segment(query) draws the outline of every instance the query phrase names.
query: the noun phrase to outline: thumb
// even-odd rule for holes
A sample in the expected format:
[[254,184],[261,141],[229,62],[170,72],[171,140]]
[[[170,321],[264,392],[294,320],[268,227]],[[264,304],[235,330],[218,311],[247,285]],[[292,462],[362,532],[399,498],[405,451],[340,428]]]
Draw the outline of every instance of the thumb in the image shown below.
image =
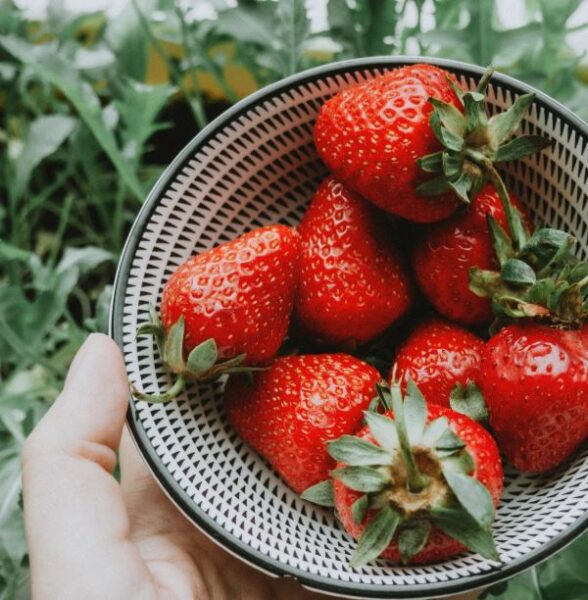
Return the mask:
[[93,334],[87,339],[71,365],[63,392],[26,441],[23,453],[23,487],[26,530],[30,553],[33,589],[55,590],[57,595],[46,594],[42,597],[59,597],[59,589],[72,583],[72,574],[87,573],[91,564],[96,568],[97,557],[105,554],[104,550],[128,536],[128,520],[119,486],[111,474],[117,461],[115,451],[119,444],[127,407],[128,389],[123,361],[117,345],[105,335]]
[[117,344],[104,334],[91,334],[77,353],[70,367],[62,393],[42,420],[32,437],[31,442],[41,442],[71,453],[84,449],[79,447],[94,444],[104,447],[96,450],[106,454],[109,449],[113,458],[119,444],[127,408],[128,386],[124,363]]

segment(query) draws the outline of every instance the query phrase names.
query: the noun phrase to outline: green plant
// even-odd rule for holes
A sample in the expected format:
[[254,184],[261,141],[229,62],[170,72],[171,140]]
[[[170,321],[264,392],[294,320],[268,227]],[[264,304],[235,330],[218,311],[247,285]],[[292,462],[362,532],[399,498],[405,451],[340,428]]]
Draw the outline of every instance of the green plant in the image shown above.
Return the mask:
[[[24,439],[59,392],[70,360],[89,330],[105,330],[111,282],[118,253],[144,197],[165,164],[200,127],[240,95],[227,64],[244,66],[259,86],[323,61],[354,56],[415,52],[452,57],[495,66],[537,86],[588,118],[588,86],[582,82],[586,69],[580,54],[569,46],[570,20],[581,0],[529,0],[524,3],[526,22],[513,30],[498,21],[495,0],[329,0],[325,25],[313,27],[303,0],[242,0],[237,3],[211,0],[211,13],[202,19],[175,0],[130,0],[115,19],[103,12],[68,12],[60,0],[50,0],[46,20],[34,22],[10,0],[0,1],[0,357],[0,599],[28,598],[28,571],[20,497],[20,449]],[[570,599],[583,597],[587,584],[581,559],[587,543],[585,537],[542,567],[509,583],[508,600]],[[207,86],[212,81],[226,99],[220,105]],[[166,67],[159,79],[151,73],[156,60]]]

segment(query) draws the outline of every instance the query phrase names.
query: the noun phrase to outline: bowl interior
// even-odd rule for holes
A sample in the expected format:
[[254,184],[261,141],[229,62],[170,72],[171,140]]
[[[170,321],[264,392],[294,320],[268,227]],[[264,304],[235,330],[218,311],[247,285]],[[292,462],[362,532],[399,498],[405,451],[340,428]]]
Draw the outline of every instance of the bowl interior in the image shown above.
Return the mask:
[[[477,587],[511,574],[547,556],[585,526],[588,509],[588,450],[578,452],[572,460],[550,475],[528,476],[508,471],[505,491],[493,531],[504,564],[498,566],[470,553],[441,564],[415,567],[392,566],[382,561],[354,570],[347,566],[354,544],[327,512],[297,498],[256,453],[238,439],[227,423],[222,407],[222,382],[200,388],[201,399],[196,401],[194,388],[189,389],[176,401],[162,406],[133,401],[128,418],[134,435],[160,483],[188,516],[235,553],[270,572],[295,576],[308,586],[344,595],[367,597],[429,597]],[[158,305],[163,286],[176,267],[190,255],[229,240],[253,228],[275,222],[296,225],[325,170],[318,159],[312,141],[312,127],[321,104],[339,90],[375,76],[406,61],[376,60],[350,62],[316,69],[261,91],[225,114],[199,135],[168,169],[151,194],[133,229],[121,262],[112,313],[113,334],[122,347],[130,380],[149,392],[159,392],[171,385],[151,339],[134,337],[138,324],[148,319],[149,304]],[[504,171],[508,183],[532,211],[536,221],[567,229],[579,239],[579,255],[588,256],[587,136],[585,126],[550,100],[538,97],[523,123],[523,132],[548,135],[556,143],[541,154],[510,165]],[[525,89],[507,78],[496,77],[490,86],[488,98],[492,111],[507,106]],[[462,84],[473,88],[482,70],[445,61],[433,61],[455,72]]]

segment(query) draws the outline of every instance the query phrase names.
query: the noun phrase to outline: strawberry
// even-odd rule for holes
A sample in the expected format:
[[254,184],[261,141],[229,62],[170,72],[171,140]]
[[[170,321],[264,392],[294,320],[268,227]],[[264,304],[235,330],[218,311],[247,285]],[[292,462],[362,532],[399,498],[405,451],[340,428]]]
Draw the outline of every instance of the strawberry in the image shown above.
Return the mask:
[[327,494],[330,481],[324,481],[306,491],[303,497],[325,505],[331,500],[346,531],[359,542],[351,560],[351,566],[359,566],[379,557],[406,563],[429,563],[443,560],[470,549],[494,560],[499,559],[489,530],[503,489],[503,472],[498,448],[489,433],[477,423],[466,416],[432,403],[427,405],[417,386],[410,380],[403,400],[400,383],[394,380],[390,388],[378,388],[387,413],[367,412],[365,416],[367,425],[354,436],[345,435],[328,444],[330,455],[338,461],[336,469],[332,471],[332,499]]
[[412,298],[412,288],[408,273],[377,209],[332,177],[328,177],[319,186],[298,228],[301,240],[300,281],[295,303],[299,323],[311,336],[333,343],[348,341],[360,343],[370,340],[402,316],[409,308]]
[[[491,118],[487,116],[484,107],[484,94],[492,74],[491,69],[482,77],[476,91],[464,92],[449,73],[432,65],[417,64],[397,69],[360,85],[343,90],[324,104],[315,123],[314,138],[318,153],[334,175],[349,187],[388,211],[412,221],[430,223],[446,218],[454,212],[460,202],[468,204],[476,196],[487,179],[494,163],[513,160],[542,149],[550,142],[536,136],[526,136],[510,140],[534,97],[532,93],[519,97],[509,110]],[[434,178],[426,178],[425,173],[435,174]]]
[[161,321],[152,311],[152,322],[142,326],[138,332],[156,335],[165,366],[179,377],[172,389],[160,396],[149,396],[135,390],[135,397],[152,401],[168,401],[180,392],[186,380],[206,380],[235,369],[241,370],[243,366],[263,364],[273,357],[282,343],[288,328],[299,272],[299,235],[292,228],[281,225],[271,225],[252,231],[234,240],[192,257],[178,267],[164,287],[161,304]]
[[446,78],[456,79],[447,72],[431,65],[418,64],[394,70],[360,85],[343,90],[324,104],[316,120],[314,138],[318,153],[334,175],[348,186],[385,210],[413,221],[431,222],[446,218],[457,208],[458,200],[450,194],[433,197],[427,197],[417,192],[416,187],[424,178],[416,163],[417,158],[435,151],[441,147],[429,124],[429,116],[433,107],[427,100],[433,96],[457,106],[459,101]]
[[530,322],[507,325],[488,342],[483,356],[479,381],[490,416],[490,421],[501,448],[512,464],[521,471],[542,472],[558,466],[567,459],[588,436],[588,325],[584,324],[579,329],[563,330],[546,325]]
[[[469,272],[471,268],[494,269],[497,264],[487,222],[487,215],[491,215],[503,228],[507,226],[506,215],[496,189],[490,185],[486,185],[479,194],[465,210],[442,222],[431,225],[420,237],[413,248],[411,259],[412,268],[420,289],[439,313],[449,319],[465,325],[477,325],[490,321],[493,315],[490,301],[474,294],[469,288]],[[530,228],[530,219],[519,201],[511,195],[510,200],[523,216],[526,225]]]
[[504,211],[506,228],[495,214],[486,216],[496,259],[494,268],[470,268],[469,287],[476,295],[490,300],[495,318],[490,330],[495,336],[487,343],[482,359],[478,381],[482,389],[492,427],[507,458],[522,471],[541,472],[559,466],[588,436],[588,262],[579,261],[571,252],[575,239],[565,231],[549,228],[541,228],[530,234],[521,215],[514,206],[499,174],[490,163],[482,162],[485,173],[499,195]]
[[484,342],[468,331],[454,324],[438,319],[431,319],[419,324],[399,348],[396,355],[396,365],[400,379],[410,377],[417,385],[428,401],[448,407],[450,406],[450,396],[455,401],[458,396],[466,391],[475,392],[474,384],[478,379],[481,357],[484,350]]
[[275,359],[268,369],[256,374],[253,385],[243,376],[231,376],[227,383],[224,400],[229,422],[245,442],[254,448],[270,463],[289,486],[298,493],[327,477],[336,462],[327,455],[326,442],[346,433],[354,432],[361,424],[363,415],[374,395],[374,385],[381,378],[374,368],[353,357],[343,354],[324,354],[320,355],[285,356]]

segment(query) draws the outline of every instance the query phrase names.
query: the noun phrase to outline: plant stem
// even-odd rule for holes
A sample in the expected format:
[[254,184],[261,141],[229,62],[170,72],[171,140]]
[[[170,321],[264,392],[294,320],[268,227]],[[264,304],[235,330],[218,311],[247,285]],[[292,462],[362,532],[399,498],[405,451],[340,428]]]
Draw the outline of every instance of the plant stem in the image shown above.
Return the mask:
[[182,73],[178,70],[161,44],[153,32],[151,26],[139,7],[136,0],[131,0],[134,8],[139,18],[141,24],[154,49],[167,66],[171,78],[181,91],[187,100],[197,124],[199,128],[203,128],[207,123],[203,107],[196,99],[191,100],[191,96],[183,81]]
[[71,193],[66,196],[60,215],[59,223],[53,239],[48,264],[52,268],[56,265],[57,259],[62,248],[62,244],[64,233],[69,221],[70,214],[74,199],[73,193]]
[[401,453],[406,469],[409,488],[411,492],[416,493],[420,492],[427,484],[427,478],[420,473],[415,461],[407,431],[404,416],[403,404],[400,387],[400,384],[393,381],[391,385],[391,391],[394,419],[399,441]]
[[185,54],[188,65],[188,71],[192,87],[193,94],[188,99],[193,106],[197,122],[200,128],[207,124],[207,121],[203,106],[203,100],[199,84],[196,75],[196,67],[193,62],[193,55],[196,51],[192,46],[191,39],[185,19],[185,16],[177,4],[176,0],[170,0],[173,9],[180,23],[183,44],[185,48]]
[[486,173],[490,181],[497,191],[507,218],[507,221],[515,250],[519,251],[527,241],[528,237],[521,217],[512,204],[505,185],[500,175],[494,166],[491,160],[484,158],[482,166]]
[[131,387],[132,395],[138,400],[143,400],[152,403],[164,403],[170,401],[183,391],[185,384],[185,379],[180,375],[169,390],[162,394],[149,394],[139,391],[133,384]]

